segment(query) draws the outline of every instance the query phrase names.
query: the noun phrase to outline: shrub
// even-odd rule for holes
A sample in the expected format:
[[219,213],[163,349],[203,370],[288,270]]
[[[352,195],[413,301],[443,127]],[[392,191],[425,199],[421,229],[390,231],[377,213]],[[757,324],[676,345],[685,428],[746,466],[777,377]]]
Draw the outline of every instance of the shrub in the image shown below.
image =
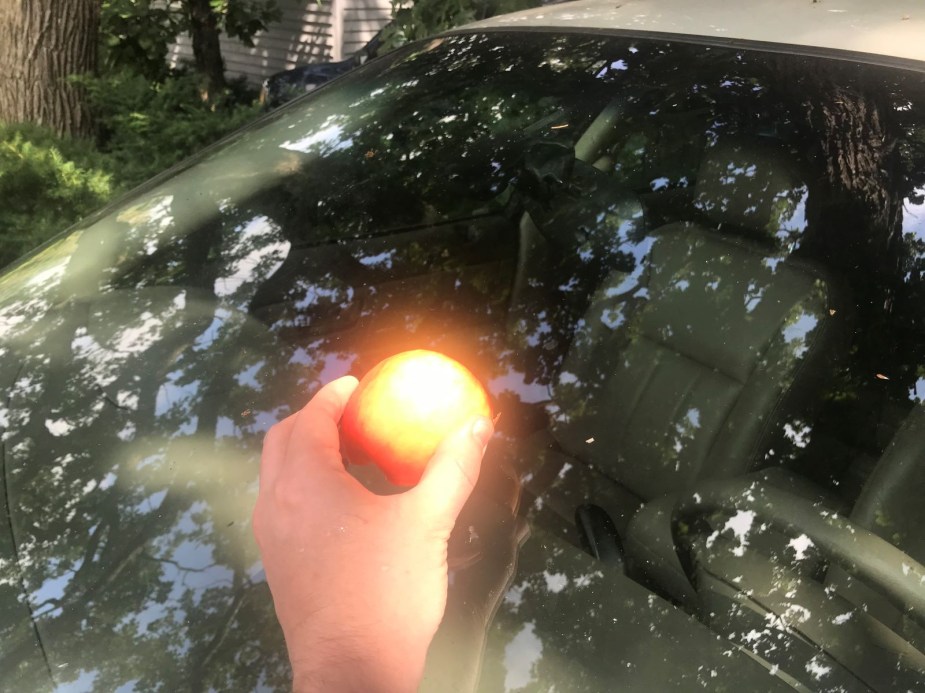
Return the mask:
[[106,203],[115,190],[110,158],[96,151],[92,143],[59,137],[49,130],[33,125],[5,126],[0,123],[0,199],[3,203],[0,213],[0,267],[68,227],[80,218]]
[[61,138],[41,127],[29,125],[0,126],[0,256],[0,268],[106,203],[112,196],[139,184],[250,121],[259,113],[254,93],[241,83],[233,85],[221,98],[206,105],[199,96],[196,77],[182,72],[171,73],[162,83],[139,74],[126,71],[103,78],[84,79],[99,130],[98,142]]
[[100,151],[110,155],[122,187],[133,187],[252,120],[259,112],[255,92],[249,90],[240,83],[234,85],[223,95],[207,104],[200,97],[197,76],[179,70],[162,82],[151,81],[136,73],[125,71],[107,77],[84,81],[88,89],[91,106],[100,132],[99,141]]

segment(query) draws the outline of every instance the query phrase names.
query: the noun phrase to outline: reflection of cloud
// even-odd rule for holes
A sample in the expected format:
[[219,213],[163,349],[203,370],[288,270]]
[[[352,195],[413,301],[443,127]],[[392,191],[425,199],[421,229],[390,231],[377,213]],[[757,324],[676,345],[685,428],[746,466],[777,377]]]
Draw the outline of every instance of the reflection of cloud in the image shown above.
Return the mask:
[[784,339],[793,348],[793,352],[796,357],[800,358],[804,355],[808,348],[808,343],[807,336],[815,329],[818,324],[818,318],[806,312],[801,311],[798,319],[794,322],[786,326],[784,330]]
[[546,570],[543,574],[545,579],[546,589],[553,594],[558,594],[568,586],[569,581],[567,576],[562,573],[550,573]]
[[[910,397],[915,399],[918,402],[925,402],[925,378],[918,378],[913,386],[910,390]],[[2,424],[1,420],[0,424]]]
[[343,139],[344,131],[343,125],[330,124],[330,118],[322,128],[297,140],[284,141],[279,147],[289,150],[307,154],[312,153],[320,153],[327,154],[349,148],[353,145],[353,140],[349,138]]
[[489,391],[496,395],[505,392],[516,393],[522,403],[532,403],[548,401],[551,396],[547,385],[539,382],[526,383],[526,375],[509,366],[505,372],[494,377],[487,383]]
[[792,539],[788,542],[788,547],[794,550],[796,560],[802,560],[806,558],[808,550],[814,546],[814,544],[810,538],[805,534],[801,534],[800,536]]
[[[916,240],[925,241],[925,204],[922,203],[916,204],[911,197],[907,197],[904,201],[903,208],[902,229],[904,234],[912,234]],[[914,190],[916,195],[925,195],[925,188],[918,188]]]
[[535,626],[534,622],[528,622],[505,648],[504,662],[506,670],[505,683],[505,690],[510,691],[522,688],[536,679],[534,667],[542,656],[542,642],[535,633]]
[[70,433],[75,427],[73,423],[71,423],[64,419],[46,419],[45,426],[50,434],[57,437],[64,436]]
[[261,281],[275,272],[288,254],[291,246],[290,241],[273,239],[280,234],[278,226],[264,216],[257,216],[238,229],[226,255],[237,258],[223,267],[222,274],[214,280],[214,294],[220,298],[231,297],[247,284],[257,285]]
[[[734,535],[739,544],[731,550],[735,556],[743,556],[746,548],[749,544],[748,535],[751,530],[757,516],[754,511],[749,511],[738,510],[735,515],[728,520],[721,531],[731,531]],[[720,532],[714,532],[707,540],[707,548],[711,548],[716,538],[719,536]]]

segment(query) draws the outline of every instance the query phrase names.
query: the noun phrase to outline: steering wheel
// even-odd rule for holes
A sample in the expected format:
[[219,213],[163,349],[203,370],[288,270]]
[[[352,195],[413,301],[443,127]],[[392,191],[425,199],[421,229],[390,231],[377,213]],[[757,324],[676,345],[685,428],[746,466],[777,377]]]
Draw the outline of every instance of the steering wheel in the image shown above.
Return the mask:
[[877,591],[919,626],[925,627],[925,567],[885,540],[832,511],[812,504],[803,498],[756,481],[725,480],[708,483],[696,493],[682,497],[674,507],[671,518],[672,539],[681,561],[685,566],[685,545],[688,541],[682,529],[682,523],[688,526],[700,519],[719,513],[734,515],[738,510],[755,512],[755,519],[786,535],[793,536],[806,535],[831,562]]

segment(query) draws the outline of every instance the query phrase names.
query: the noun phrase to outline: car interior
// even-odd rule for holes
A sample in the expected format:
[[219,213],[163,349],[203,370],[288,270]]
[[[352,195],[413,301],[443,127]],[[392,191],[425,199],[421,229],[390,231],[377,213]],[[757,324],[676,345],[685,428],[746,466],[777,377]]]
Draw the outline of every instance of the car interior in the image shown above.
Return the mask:
[[[503,197],[503,209],[456,222],[430,224],[339,244],[293,246],[277,272],[258,289],[248,311],[288,342],[350,348],[359,373],[393,352],[427,343],[485,374],[501,350],[523,380],[534,380],[534,402],[495,392],[502,434],[487,458],[516,476],[521,486],[520,512],[541,539],[525,544],[518,559],[529,566],[531,550],[545,556],[544,572],[586,570],[589,554],[611,579],[596,589],[626,594],[627,580],[691,615],[790,686],[888,689],[919,686],[925,678],[921,633],[922,534],[912,500],[921,492],[921,467],[916,458],[919,409],[888,400],[877,417],[879,442],[861,446],[839,434],[837,391],[856,350],[859,299],[845,269],[818,252],[803,252],[813,228],[806,206],[819,173],[783,139],[741,129],[714,135],[680,160],[657,160],[659,132],[627,132],[623,102],[610,102],[573,143],[540,139],[525,148],[522,176]],[[640,157],[632,167],[617,165],[628,147]],[[494,477],[487,475],[481,492],[491,496]],[[471,343],[485,342],[475,355]]]
[[[208,405],[214,427],[247,432],[244,448],[259,446],[264,428],[295,410],[308,391],[345,372],[362,375],[383,358],[405,349],[430,348],[458,359],[486,383],[499,417],[475,496],[508,503],[512,480],[520,492],[515,511],[531,532],[510,545],[492,555],[486,518],[458,524],[455,544],[483,541],[484,555],[460,568],[453,580],[496,572],[503,584],[485,649],[483,689],[515,689],[506,660],[519,653],[558,690],[599,690],[647,683],[680,690],[746,681],[756,690],[919,690],[925,686],[925,407],[893,374],[916,372],[920,364],[891,346],[919,327],[920,314],[884,300],[881,284],[906,282],[898,264],[865,238],[869,225],[824,223],[838,203],[818,151],[803,149],[789,111],[771,114],[692,105],[672,94],[657,104],[608,95],[584,120],[550,102],[533,124],[498,140],[433,174],[431,198],[390,182],[414,177],[416,158],[445,161],[453,145],[435,136],[395,164],[370,143],[359,156],[330,133],[322,149],[257,145],[190,169],[79,239],[61,289],[66,296],[53,357],[60,383],[80,372],[93,384],[75,408],[104,410],[113,422],[92,425],[116,431],[133,412],[130,393],[149,387],[152,416],[187,421]],[[395,123],[373,133],[399,151],[414,134],[396,106]],[[248,169],[264,153],[278,177],[264,189]],[[189,472],[219,506],[227,490],[203,473]],[[213,191],[183,195],[192,176],[217,181]],[[298,104],[273,115],[284,128],[297,126]],[[176,374],[175,401],[162,406],[163,378]],[[171,236],[170,224],[185,215],[196,232]],[[234,483],[254,475],[240,449]],[[26,329],[12,346],[26,355],[36,339]],[[28,451],[10,446],[9,466],[26,466]],[[491,201],[478,209],[466,206],[470,187]],[[376,489],[383,485],[365,468],[350,470]],[[42,445],[68,450],[63,439],[44,437]],[[10,494],[28,493],[27,481],[13,481]],[[146,446],[165,437],[152,423]],[[30,392],[12,403],[27,411]],[[43,434],[48,421],[28,424]]]
[[[671,600],[796,684],[819,685],[818,672],[825,671],[825,685],[882,690],[921,685],[925,671],[921,634],[923,594],[921,513],[909,507],[922,492],[920,406],[910,411],[853,503],[816,480],[844,473],[835,460],[799,458],[783,466],[768,453],[797,421],[814,421],[821,398],[850,347],[854,304],[847,282],[821,263],[791,254],[784,243],[793,194],[805,194],[807,184],[780,145],[740,137],[720,139],[706,149],[690,193],[699,218],[661,223],[638,239],[647,261],[630,272],[615,268],[596,286],[550,390],[549,426],[519,445],[510,457],[522,480],[530,518],[545,528],[551,527],[616,571],[622,572]],[[522,268],[550,255],[536,250],[555,235],[524,215],[519,277],[549,275],[549,268]],[[729,521],[732,516],[748,520],[747,537]],[[798,539],[822,552],[807,558]],[[721,499],[710,506],[699,499],[712,493]],[[774,496],[758,510],[753,497]],[[636,219],[647,215],[641,203]]]
[[[840,433],[844,404],[836,396],[856,356],[860,298],[844,267],[811,250],[812,221],[806,204],[820,178],[810,161],[784,139],[741,127],[703,137],[707,112],[692,119],[702,134],[700,147],[658,147],[663,131],[633,124],[624,103],[616,99],[603,108],[574,142],[538,137],[524,148],[522,173],[495,208],[469,218],[409,226],[331,244],[305,240],[296,221],[307,213],[296,204],[290,220],[278,218],[290,250],[242,308],[284,342],[316,353],[351,354],[353,371],[362,373],[388,354],[422,345],[445,352],[484,377],[501,358],[520,388],[531,380],[532,402],[494,387],[501,433],[487,459],[516,477],[521,487],[520,514],[531,523],[533,537],[519,552],[521,565],[542,560],[543,574],[581,575],[590,556],[603,576],[596,593],[655,595],[676,608],[650,617],[667,631],[685,632],[688,614],[791,687],[914,688],[925,679],[921,634],[922,535],[914,500],[923,488],[917,455],[919,410],[886,398],[878,415],[878,441],[861,445]],[[603,677],[600,653],[608,640],[598,623],[594,660],[585,665]],[[622,636],[611,645],[645,660]],[[481,492],[491,497],[497,476],[486,475]],[[625,608],[598,602],[597,608],[612,613]],[[628,149],[637,158],[622,167]]]

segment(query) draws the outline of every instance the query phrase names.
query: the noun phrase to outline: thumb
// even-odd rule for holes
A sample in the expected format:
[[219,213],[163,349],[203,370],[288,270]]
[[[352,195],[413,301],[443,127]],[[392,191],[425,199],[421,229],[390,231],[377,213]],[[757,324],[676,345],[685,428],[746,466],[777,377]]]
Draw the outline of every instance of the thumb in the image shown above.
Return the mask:
[[465,425],[442,441],[429,462],[420,481],[413,491],[424,506],[423,510],[429,516],[446,522],[447,527],[451,528],[478,480],[482,458],[493,431],[492,421],[483,415],[469,420]]

